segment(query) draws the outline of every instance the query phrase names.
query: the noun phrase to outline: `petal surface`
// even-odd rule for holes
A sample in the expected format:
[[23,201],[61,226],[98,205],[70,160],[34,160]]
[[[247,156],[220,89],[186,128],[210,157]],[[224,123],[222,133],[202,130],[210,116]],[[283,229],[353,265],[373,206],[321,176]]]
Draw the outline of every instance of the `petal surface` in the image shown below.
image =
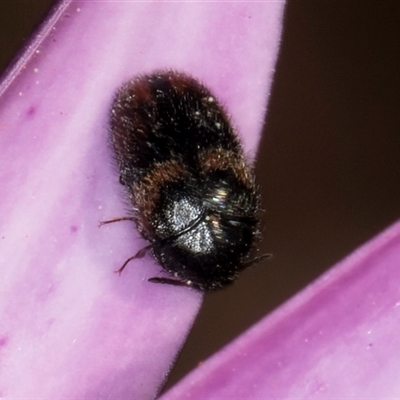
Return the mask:
[[353,253],[292,299],[203,364],[162,397],[163,400],[186,399],[398,399],[400,394],[399,370],[400,326],[400,221]]
[[3,79],[0,88],[0,177],[2,193],[0,204],[0,262],[2,274],[0,293],[0,398],[76,399],[80,398],[149,399],[154,398],[185,339],[202,301],[202,295],[193,289],[148,283],[147,278],[160,275],[160,267],[149,257],[137,260],[119,276],[113,273],[127,258],[146,245],[129,221],[99,227],[97,222],[126,215],[129,207],[124,197],[108,144],[108,113],[115,90],[134,75],[162,68],[172,68],[185,71],[197,77],[213,90],[228,110],[241,133],[246,151],[254,153],[260,134],[280,37],[283,3],[196,3],[93,1],[61,1],[56,7]]

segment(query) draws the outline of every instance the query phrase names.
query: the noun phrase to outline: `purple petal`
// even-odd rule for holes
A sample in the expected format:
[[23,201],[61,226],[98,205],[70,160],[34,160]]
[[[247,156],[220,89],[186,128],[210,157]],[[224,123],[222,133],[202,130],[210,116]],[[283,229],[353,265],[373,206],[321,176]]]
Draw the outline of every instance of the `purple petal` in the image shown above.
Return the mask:
[[245,149],[254,151],[258,141],[279,41],[283,3],[165,3],[66,1],[59,4],[15,65],[4,78],[0,88],[0,136],[2,197],[0,215],[1,220],[0,257],[2,268],[0,346],[0,397],[53,399],[58,398],[153,398],[164,379],[190,328],[203,296],[194,290],[150,283],[146,279],[160,274],[160,268],[148,257],[131,264],[121,277],[112,273],[130,256],[145,245],[129,221],[98,227],[98,221],[126,215],[122,193],[107,142],[108,111],[113,94],[121,83],[139,73],[161,68],[174,68],[188,72],[204,81],[224,103],[243,136]]
[[400,221],[351,255],[274,313],[263,320],[192,373],[161,399],[165,400],[182,399],[219,399],[238,398],[242,399],[291,398],[321,399],[364,398],[398,398],[400,391],[398,372],[400,368],[399,350],[400,346],[400,284]]

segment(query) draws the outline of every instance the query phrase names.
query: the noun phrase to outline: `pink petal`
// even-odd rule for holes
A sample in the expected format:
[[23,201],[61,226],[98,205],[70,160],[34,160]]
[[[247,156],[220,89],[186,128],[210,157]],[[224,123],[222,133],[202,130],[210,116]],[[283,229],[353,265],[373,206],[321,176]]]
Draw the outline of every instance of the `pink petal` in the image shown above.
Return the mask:
[[108,1],[61,1],[0,86],[0,135],[2,198],[0,206],[1,227],[0,258],[2,268],[0,346],[0,397],[53,399],[60,398],[154,398],[186,336],[201,303],[202,295],[194,290],[150,283],[146,280],[159,274],[160,268],[149,257],[136,261],[120,277],[112,272],[145,244],[129,222],[122,222],[98,228],[98,221],[126,215],[123,196],[107,142],[108,112],[113,94],[121,83],[139,73],[161,68],[174,68],[188,72],[206,82],[226,106],[243,135],[245,148],[253,152],[258,142],[279,41],[283,3],[152,3]]
[[400,367],[400,316],[400,221],[352,254],[274,313],[263,320],[192,373],[163,397],[163,400],[184,399],[333,399],[398,398],[400,394],[400,382],[398,378]]

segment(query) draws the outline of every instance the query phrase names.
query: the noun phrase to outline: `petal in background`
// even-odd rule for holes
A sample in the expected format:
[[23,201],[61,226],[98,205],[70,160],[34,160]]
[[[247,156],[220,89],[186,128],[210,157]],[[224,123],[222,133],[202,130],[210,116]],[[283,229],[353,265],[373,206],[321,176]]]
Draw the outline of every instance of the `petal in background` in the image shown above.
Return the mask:
[[303,291],[198,368],[162,397],[163,400],[186,399],[356,399],[400,398],[400,367],[400,223],[397,223],[353,253]]

